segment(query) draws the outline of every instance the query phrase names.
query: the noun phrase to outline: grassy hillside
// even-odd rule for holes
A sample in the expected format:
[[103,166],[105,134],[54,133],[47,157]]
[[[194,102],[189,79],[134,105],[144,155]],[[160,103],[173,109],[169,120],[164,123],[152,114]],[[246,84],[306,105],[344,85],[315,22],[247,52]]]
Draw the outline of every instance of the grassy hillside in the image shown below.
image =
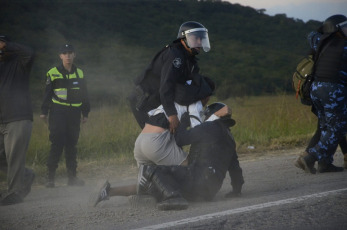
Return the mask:
[[279,91],[291,91],[290,79],[296,63],[307,50],[306,35],[319,26],[320,22],[312,21],[305,23],[300,20],[289,18],[284,15],[269,16],[260,10],[220,1],[172,0],[103,0],[99,1],[83,0],[67,0],[63,1],[51,0],[3,0],[0,9],[0,32],[9,35],[12,39],[32,46],[36,51],[37,56],[32,74],[32,88],[35,110],[39,107],[44,86],[45,73],[60,62],[57,53],[59,46],[67,41],[77,47],[77,63],[87,75],[93,107],[102,104],[117,104],[123,101],[132,85],[132,81],[145,67],[158,50],[176,38],[179,26],[184,22],[190,20],[199,21],[208,28],[212,48],[210,52],[199,55],[201,72],[213,78],[217,84],[217,97],[223,99],[234,96],[274,94]]

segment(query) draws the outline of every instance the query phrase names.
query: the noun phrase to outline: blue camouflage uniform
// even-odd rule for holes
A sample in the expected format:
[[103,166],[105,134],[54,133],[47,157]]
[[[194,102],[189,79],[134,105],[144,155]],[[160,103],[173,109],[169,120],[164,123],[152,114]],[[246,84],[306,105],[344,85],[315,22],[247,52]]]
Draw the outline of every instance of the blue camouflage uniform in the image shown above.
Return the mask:
[[308,149],[309,154],[315,157],[318,162],[323,162],[330,165],[333,161],[333,155],[337,148],[339,141],[344,138],[347,131],[347,47],[347,39],[337,36],[332,37],[328,37],[325,42],[321,42],[321,50],[324,50],[316,61],[315,79],[311,87],[311,96],[315,109],[316,107],[320,127],[322,131],[319,142],[313,147]]

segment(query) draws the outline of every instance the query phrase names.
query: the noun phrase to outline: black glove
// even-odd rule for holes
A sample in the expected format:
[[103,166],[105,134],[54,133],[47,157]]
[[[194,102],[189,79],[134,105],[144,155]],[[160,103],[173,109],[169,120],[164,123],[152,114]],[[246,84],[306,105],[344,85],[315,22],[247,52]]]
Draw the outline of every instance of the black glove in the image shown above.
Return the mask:
[[186,127],[185,128],[190,126],[190,117],[188,112],[184,112],[186,113],[183,113],[181,117],[181,122],[180,120],[182,127]]

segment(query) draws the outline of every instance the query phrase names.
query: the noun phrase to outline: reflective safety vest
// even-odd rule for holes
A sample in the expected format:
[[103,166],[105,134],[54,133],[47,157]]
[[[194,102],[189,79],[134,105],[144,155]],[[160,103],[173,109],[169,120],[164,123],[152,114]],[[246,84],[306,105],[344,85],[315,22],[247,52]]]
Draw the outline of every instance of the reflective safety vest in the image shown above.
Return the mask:
[[56,67],[50,70],[47,74],[47,79],[51,82],[53,91],[53,95],[52,99],[53,103],[67,106],[80,107],[82,104],[82,93],[81,86],[83,79],[83,71],[77,67],[75,72],[71,74],[64,74],[60,73]]

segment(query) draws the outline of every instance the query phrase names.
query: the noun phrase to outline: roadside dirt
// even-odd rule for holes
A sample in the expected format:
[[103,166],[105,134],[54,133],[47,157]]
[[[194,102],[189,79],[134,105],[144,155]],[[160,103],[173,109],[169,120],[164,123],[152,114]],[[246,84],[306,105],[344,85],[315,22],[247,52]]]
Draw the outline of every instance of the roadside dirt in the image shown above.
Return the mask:
[[[130,162],[124,162],[120,164],[110,160],[103,162],[96,162],[80,163],[79,172],[79,176],[85,180],[86,184],[84,187],[71,187],[66,185],[67,180],[64,175],[60,175],[57,179],[55,188],[49,189],[44,187],[44,181],[42,177],[37,179],[32,187],[32,191],[22,204],[0,207],[0,230],[33,229],[120,229],[113,225],[115,224],[119,225],[126,224],[131,218],[131,222],[142,221],[147,218],[169,218],[171,212],[161,212],[153,208],[131,208],[127,197],[112,197],[108,202],[102,202],[96,207],[90,207],[89,199],[93,191],[99,183],[108,179],[112,186],[119,185],[127,185],[136,183],[137,172],[137,168],[135,164]],[[298,148],[296,149],[271,151],[263,152],[250,151],[249,153],[241,154],[239,157],[241,165],[268,158],[275,156],[290,156],[293,160],[303,149]],[[192,205],[192,210],[198,211],[200,207],[205,205],[200,203]],[[223,187],[223,193],[228,191]],[[220,193],[216,198],[220,200]]]

